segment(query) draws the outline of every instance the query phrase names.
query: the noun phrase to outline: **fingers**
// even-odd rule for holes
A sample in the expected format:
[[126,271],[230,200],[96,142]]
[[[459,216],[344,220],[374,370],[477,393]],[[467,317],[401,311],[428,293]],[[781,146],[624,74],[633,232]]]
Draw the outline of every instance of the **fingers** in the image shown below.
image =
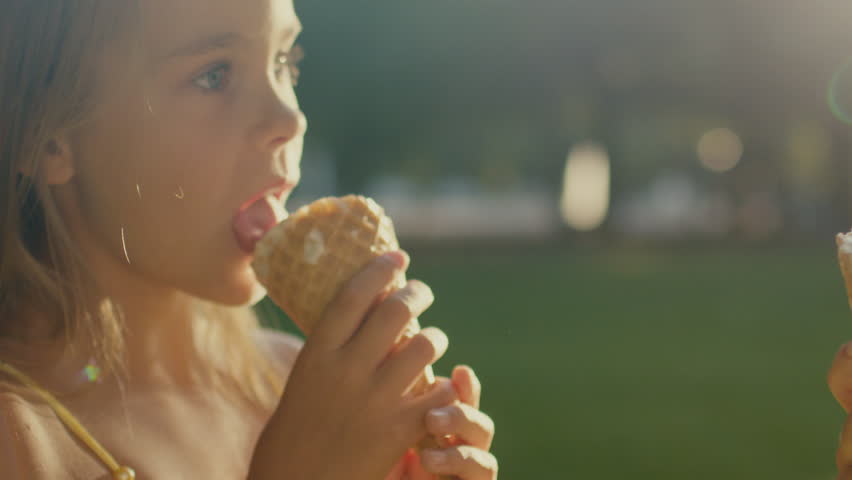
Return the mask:
[[352,336],[376,299],[392,287],[394,279],[406,269],[409,263],[409,257],[402,250],[385,254],[372,261],[351,279],[347,281],[326,309],[323,316],[310,334],[315,344],[320,344],[333,349],[343,346]]
[[459,396],[460,401],[479,409],[481,396],[481,384],[471,367],[462,365],[455,367],[452,373],[452,380]]
[[828,384],[831,391],[835,398],[848,414],[852,408],[852,342],[842,345],[836,354],[832,365],[828,374]]
[[[418,396],[408,399],[411,410],[415,415],[419,413],[421,420],[426,414],[426,413],[437,408],[447,406],[458,400],[457,394],[451,382],[444,378],[437,378],[434,386],[429,390]],[[425,423],[423,423],[422,435],[427,434]]]
[[427,432],[440,438],[450,435],[457,437],[463,443],[487,451],[491,445],[495,430],[494,422],[488,415],[469,405],[460,403],[431,410],[426,417]]
[[416,280],[410,280],[404,287],[394,292],[378,305],[365,321],[347,348],[351,348],[355,355],[370,359],[376,366],[387,356],[392,347],[396,344],[402,333],[411,320],[422,314],[434,302],[434,297],[430,288],[425,284]]
[[392,392],[404,393],[412,386],[423,373],[424,369],[439,359],[446,351],[448,347],[448,338],[441,330],[433,327],[427,327],[401,345],[398,349],[391,353],[383,363],[379,366],[378,373],[381,383]]
[[497,479],[498,465],[496,458],[490,453],[471,446],[460,446],[447,449],[437,450],[424,450],[421,454],[421,462],[425,469],[436,474],[457,476],[462,480],[493,480]]

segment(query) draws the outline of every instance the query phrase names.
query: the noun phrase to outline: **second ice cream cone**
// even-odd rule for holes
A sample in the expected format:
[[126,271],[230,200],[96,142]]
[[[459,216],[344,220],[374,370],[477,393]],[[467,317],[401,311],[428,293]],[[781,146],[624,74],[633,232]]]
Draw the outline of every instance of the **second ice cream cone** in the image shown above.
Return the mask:
[[841,233],[837,234],[836,239],[839,265],[844,279],[850,308],[852,308],[852,232],[847,233]]

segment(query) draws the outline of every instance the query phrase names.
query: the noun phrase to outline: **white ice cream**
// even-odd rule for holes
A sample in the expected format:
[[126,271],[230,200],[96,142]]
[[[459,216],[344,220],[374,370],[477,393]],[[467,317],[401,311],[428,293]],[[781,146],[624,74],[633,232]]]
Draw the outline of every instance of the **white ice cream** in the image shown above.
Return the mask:
[[852,254],[852,232],[840,235],[841,238],[840,251],[845,254]]
[[325,240],[322,234],[318,229],[314,228],[306,235],[304,246],[304,258],[307,263],[312,264],[316,264],[324,253],[325,251]]

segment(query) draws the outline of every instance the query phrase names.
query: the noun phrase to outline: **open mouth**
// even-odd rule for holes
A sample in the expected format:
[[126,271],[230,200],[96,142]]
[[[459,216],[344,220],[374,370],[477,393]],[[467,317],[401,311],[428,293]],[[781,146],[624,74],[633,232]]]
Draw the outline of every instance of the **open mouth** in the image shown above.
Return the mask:
[[232,227],[235,238],[241,250],[248,254],[253,254],[255,246],[262,236],[277,224],[287,218],[287,213],[282,200],[286,193],[292,190],[292,184],[283,183],[275,187],[261,191],[243,204],[234,216],[232,222]]

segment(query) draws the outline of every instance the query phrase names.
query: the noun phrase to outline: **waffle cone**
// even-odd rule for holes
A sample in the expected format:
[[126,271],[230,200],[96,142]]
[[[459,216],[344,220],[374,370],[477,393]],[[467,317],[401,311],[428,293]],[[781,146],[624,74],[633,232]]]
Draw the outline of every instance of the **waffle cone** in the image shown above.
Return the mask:
[[838,254],[838,261],[846,286],[847,296],[849,300],[850,308],[852,308],[852,232],[843,234],[843,233],[837,234],[836,239]]
[[[258,280],[266,287],[269,297],[286,312],[299,327],[309,335],[331,301],[344,283],[376,256],[399,248],[391,220],[375,202],[369,199],[352,195],[340,198],[323,198],[301,208],[266,234],[257,245],[253,264]],[[394,282],[398,289],[404,285],[405,279],[401,277]]]
[[[309,335],[331,301],[337,294],[344,283],[376,257],[399,248],[392,221],[374,200],[360,196],[351,195],[339,198],[329,197],[320,199],[299,209],[288,218],[269,231],[257,244],[252,266],[260,283],[266,287],[268,296],[283,309],[305,334]],[[431,367],[427,367],[422,375],[411,388],[410,393],[420,394],[428,390],[436,381]],[[399,342],[404,341],[421,330],[417,319],[412,319]],[[420,448],[434,448],[439,444],[433,439],[426,439]],[[394,289],[403,287],[407,280],[401,275],[394,281]]]

